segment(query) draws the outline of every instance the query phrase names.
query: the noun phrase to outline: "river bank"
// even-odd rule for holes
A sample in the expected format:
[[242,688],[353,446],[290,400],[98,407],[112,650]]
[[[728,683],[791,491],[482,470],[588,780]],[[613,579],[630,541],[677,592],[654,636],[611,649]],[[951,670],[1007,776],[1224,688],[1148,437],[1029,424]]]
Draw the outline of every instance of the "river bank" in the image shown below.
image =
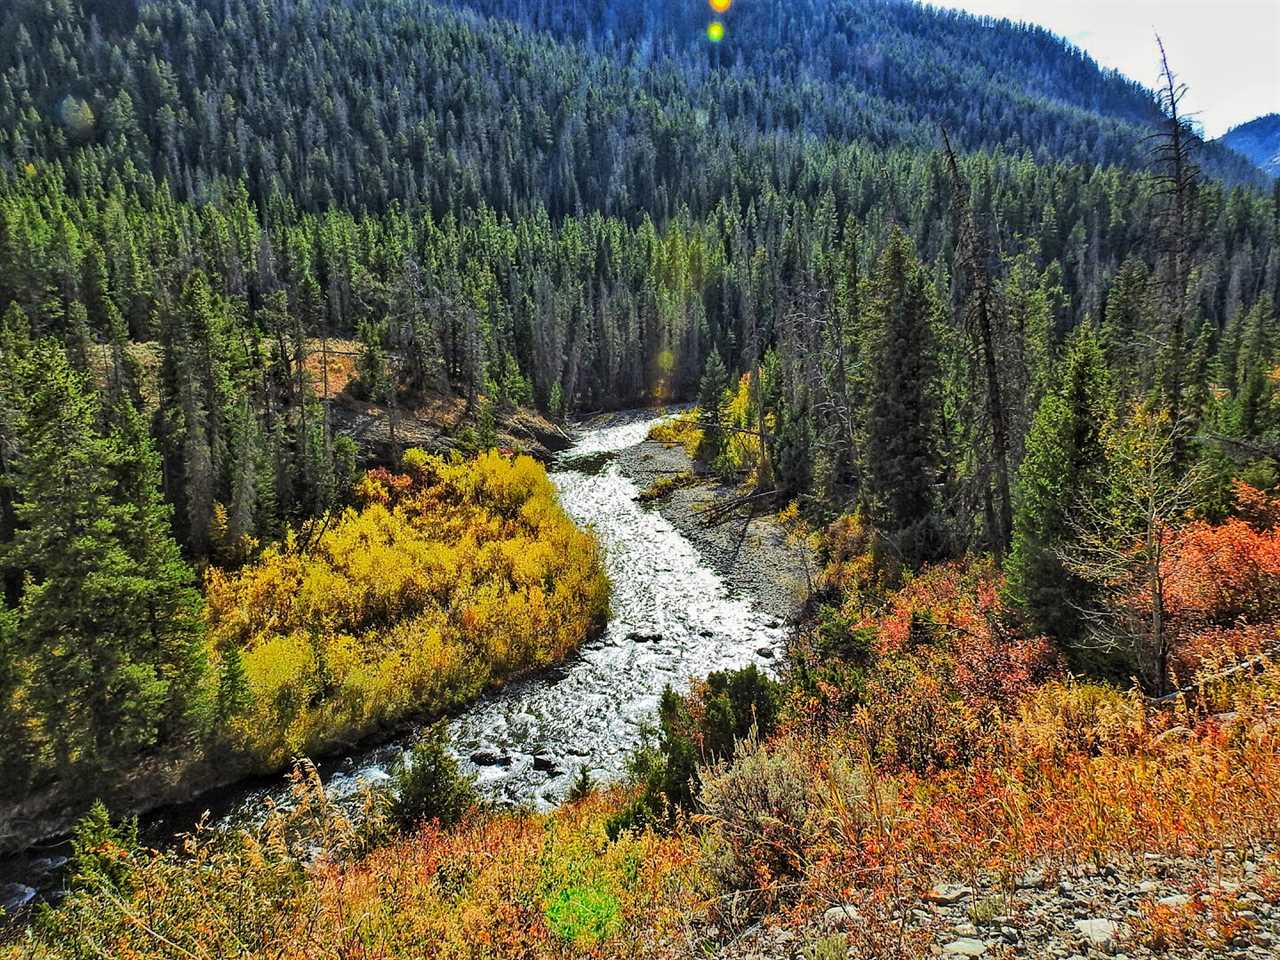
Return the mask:
[[[675,526],[735,591],[742,593],[781,622],[792,625],[802,616],[816,568],[811,552],[803,546],[791,543],[774,513],[763,507],[753,516],[736,515],[723,523],[709,525],[703,512],[738,495],[738,491],[712,477],[700,476],[698,484],[677,487],[650,505]],[[659,480],[695,470],[695,464],[681,446],[646,439],[618,455],[619,468],[643,490]]]

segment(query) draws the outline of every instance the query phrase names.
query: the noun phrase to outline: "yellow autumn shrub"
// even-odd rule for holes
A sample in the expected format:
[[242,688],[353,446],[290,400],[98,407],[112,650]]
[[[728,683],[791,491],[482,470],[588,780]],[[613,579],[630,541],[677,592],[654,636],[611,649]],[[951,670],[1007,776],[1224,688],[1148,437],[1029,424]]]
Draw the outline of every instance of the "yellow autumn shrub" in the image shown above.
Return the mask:
[[658,422],[649,430],[648,439],[673,446],[678,445],[683,447],[687,455],[692,458],[697,456],[703,442],[704,432],[700,426],[700,411],[695,409],[687,413],[681,414]]
[[568,519],[543,468],[530,458],[487,453],[471,461],[447,460],[414,451],[404,459],[404,473],[372,470],[358,487],[361,506],[334,518],[307,549],[292,537],[267,549],[257,564],[232,572],[210,571],[207,586],[210,633],[217,657],[240,652],[251,705],[228,722],[230,745],[264,769],[278,768],[292,757],[351,741],[412,714],[441,714],[511,677],[559,661],[576,649],[607,616],[608,588],[597,542]]

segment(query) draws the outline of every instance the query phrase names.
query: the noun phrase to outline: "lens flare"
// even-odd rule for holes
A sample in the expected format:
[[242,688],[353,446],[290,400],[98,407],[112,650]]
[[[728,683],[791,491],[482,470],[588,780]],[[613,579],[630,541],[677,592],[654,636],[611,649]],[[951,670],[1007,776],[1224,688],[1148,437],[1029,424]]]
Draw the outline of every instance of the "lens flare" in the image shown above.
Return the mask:
[[707,27],[707,37],[713,43],[719,43],[724,39],[725,33],[725,28],[723,23],[719,21],[714,21]]
[[710,7],[718,14],[724,14],[728,12],[732,5],[733,0],[709,0]]

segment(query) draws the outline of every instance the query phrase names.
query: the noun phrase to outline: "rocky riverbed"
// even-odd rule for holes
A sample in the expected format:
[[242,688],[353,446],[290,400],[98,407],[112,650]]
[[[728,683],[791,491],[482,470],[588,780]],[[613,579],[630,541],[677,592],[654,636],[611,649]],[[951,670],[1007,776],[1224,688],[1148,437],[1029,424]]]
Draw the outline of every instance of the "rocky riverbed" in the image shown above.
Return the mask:
[[[703,511],[738,494],[735,489],[704,476],[696,485],[679,487],[658,499],[652,506],[684,536],[733,590],[752,598],[757,605],[790,623],[801,616],[816,569],[814,560],[807,548],[791,543],[770,509],[762,506],[755,516],[740,515],[715,525],[708,524]],[[693,463],[682,447],[646,439],[618,453],[618,468],[642,490],[659,480],[693,470]]]
[[[451,741],[463,765],[477,776],[479,788],[496,802],[545,809],[563,800],[579,770],[585,769],[595,783],[611,781],[625,774],[627,760],[656,722],[658,700],[667,685],[680,689],[711,672],[754,664],[769,670],[780,662],[791,619],[802,606],[804,577],[794,569],[794,552],[770,520],[755,520],[746,534],[726,528],[708,530],[697,517],[696,502],[719,495],[710,489],[656,508],[640,503],[640,492],[660,470],[690,466],[682,451],[670,451],[645,439],[660,414],[640,411],[599,417],[578,426],[574,444],[554,460],[550,471],[564,508],[575,521],[594,530],[603,547],[612,588],[610,625],[560,668],[498,690],[450,720]],[[354,796],[363,784],[384,780],[412,740],[399,740],[321,769],[332,797]]]

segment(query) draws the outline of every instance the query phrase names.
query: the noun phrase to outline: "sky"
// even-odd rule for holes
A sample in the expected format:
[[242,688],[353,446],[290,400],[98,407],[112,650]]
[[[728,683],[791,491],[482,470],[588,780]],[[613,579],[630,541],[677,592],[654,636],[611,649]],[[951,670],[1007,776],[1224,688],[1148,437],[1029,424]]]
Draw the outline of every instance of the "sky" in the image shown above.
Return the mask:
[[1280,112],[1280,0],[929,0],[933,5],[1039,24],[1081,46],[1104,66],[1114,68],[1149,87],[1154,87],[1160,75],[1154,33],[1160,31],[1174,70],[1190,88],[1185,104],[1211,137],[1219,136],[1232,126],[1267,113]]

